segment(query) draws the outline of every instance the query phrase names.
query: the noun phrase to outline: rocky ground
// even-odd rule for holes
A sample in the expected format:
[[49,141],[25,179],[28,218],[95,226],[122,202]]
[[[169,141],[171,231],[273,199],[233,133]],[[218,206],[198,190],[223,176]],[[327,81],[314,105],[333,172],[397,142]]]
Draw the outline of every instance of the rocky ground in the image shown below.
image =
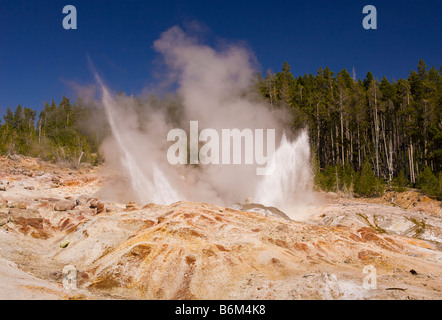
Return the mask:
[[[143,206],[136,203],[115,203],[99,197],[105,177],[98,168],[83,166],[75,170],[23,157],[0,157],[0,299],[442,299],[442,204],[413,190],[402,193],[387,192],[383,197],[374,199],[352,199],[333,194],[317,194],[318,202],[311,210],[311,218],[302,222],[293,221],[277,209],[251,204],[225,207],[193,202],[180,202],[167,206],[152,204]],[[76,269],[76,279],[67,281],[73,274],[66,268]]]

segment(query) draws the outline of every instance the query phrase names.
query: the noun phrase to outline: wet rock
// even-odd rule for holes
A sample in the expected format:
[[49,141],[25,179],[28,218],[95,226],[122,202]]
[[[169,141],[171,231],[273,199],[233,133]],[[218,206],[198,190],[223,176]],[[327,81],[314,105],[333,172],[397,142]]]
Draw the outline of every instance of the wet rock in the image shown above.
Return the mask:
[[76,203],[75,201],[67,200],[59,200],[61,201],[56,202],[54,206],[54,210],[57,211],[65,211],[74,209],[76,205]]

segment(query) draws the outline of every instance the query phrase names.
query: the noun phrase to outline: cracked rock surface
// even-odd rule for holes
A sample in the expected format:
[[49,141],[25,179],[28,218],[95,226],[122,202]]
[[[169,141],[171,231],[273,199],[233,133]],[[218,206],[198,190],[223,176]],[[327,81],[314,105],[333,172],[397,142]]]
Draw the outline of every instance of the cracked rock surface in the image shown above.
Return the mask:
[[[336,195],[318,194],[321,200],[307,221],[300,222],[291,220],[279,210],[255,204],[224,207],[203,203],[181,201],[170,205],[119,203],[100,198],[99,191],[105,178],[99,168],[83,166],[75,170],[37,161],[31,158],[9,159],[1,156],[0,161],[0,212],[0,299],[442,299],[442,215],[440,202],[412,191],[402,194],[387,193],[380,199],[352,199]],[[64,287],[66,265],[76,269],[76,287]]]

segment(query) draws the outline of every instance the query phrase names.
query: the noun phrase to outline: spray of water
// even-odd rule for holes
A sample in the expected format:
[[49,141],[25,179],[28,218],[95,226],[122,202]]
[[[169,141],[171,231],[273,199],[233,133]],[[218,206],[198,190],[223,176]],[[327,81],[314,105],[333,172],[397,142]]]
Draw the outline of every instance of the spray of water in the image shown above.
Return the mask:
[[121,128],[118,124],[118,106],[106,87],[97,73],[95,73],[96,82],[100,85],[102,94],[102,101],[107,119],[114,137],[116,141],[118,150],[121,154],[121,160],[123,167],[127,174],[132,188],[135,192],[139,201],[143,203],[152,202],[162,204],[169,204],[178,201],[180,197],[167,180],[159,168],[154,164],[152,164],[152,173],[153,179],[151,180],[141,168],[129,147],[133,139],[127,128]]
[[310,150],[307,130],[303,130],[299,136],[292,142],[288,141],[285,134],[282,137],[281,142],[275,154],[274,161],[274,173],[265,176],[257,186],[254,201],[267,206],[276,207],[286,213],[292,218],[299,218],[305,210],[312,192],[312,173],[310,167]]
[[293,219],[299,219],[311,194],[311,174],[309,160],[309,147],[307,131],[303,131],[296,140],[290,141],[282,134],[284,126],[281,120],[288,117],[272,109],[264,102],[252,94],[247,94],[252,86],[255,72],[251,66],[251,55],[245,48],[230,46],[222,51],[217,51],[208,46],[199,44],[197,40],[188,36],[179,27],[173,27],[165,32],[154,44],[154,48],[164,56],[167,65],[178,86],[177,93],[183,103],[180,115],[180,123],[173,124],[185,129],[191,120],[199,120],[200,129],[211,128],[219,132],[223,129],[276,129],[278,142],[274,159],[274,172],[267,176],[256,176],[256,165],[171,165],[167,160],[167,150],[170,145],[166,139],[168,131],[173,128],[167,120],[167,108],[156,108],[149,104],[148,100],[139,99],[136,109],[131,98],[124,96],[113,97],[97,74],[96,80],[102,92],[101,100],[113,137],[106,142],[102,146],[107,165],[122,169],[137,201],[144,204],[151,202],[162,204],[168,204],[181,200],[207,202],[227,206],[237,203],[241,203],[248,199],[256,203],[279,208]]

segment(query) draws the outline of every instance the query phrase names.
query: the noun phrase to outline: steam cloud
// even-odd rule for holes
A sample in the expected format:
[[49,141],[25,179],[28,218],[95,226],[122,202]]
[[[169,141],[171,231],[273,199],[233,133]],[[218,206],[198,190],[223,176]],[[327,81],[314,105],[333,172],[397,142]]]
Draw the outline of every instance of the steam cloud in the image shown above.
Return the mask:
[[269,206],[276,206],[295,218],[293,208],[305,203],[305,195],[310,192],[311,179],[308,138],[305,131],[292,143],[286,139],[283,128],[284,113],[272,109],[250,91],[256,73],[253,67],[253,56],[244,48],[232,45],[220,51],[202,44],[178,27],[171,27],[154,44],[153,48],[163,56],[170,75],[178,85],[177,93],[183,105],[178,122],[179,128],[188,131],[190,121],[198,120],[199,130],[209,127],[221,133],[222,129],[276,129],[277,148],[275,160],[275,173],[269,176],[256,176],[256,165],[171,165],[167,160],[167,151],[172,143],[166,140],[168,132],[177,126],[169,122],[165,109],[156,107],[148,103],[140,104],[138,100],[122,95],[112,96],[97,74],[96,79],[102,91],[102,101],[112,133],[101,146],[106,162],[107,169],[119,174],[127,180],[112,181],[102,192],[110,197],[124,197],[143,203],[160,203],[167,204],[180,200],[190,200],[226,205],[249,200]]

